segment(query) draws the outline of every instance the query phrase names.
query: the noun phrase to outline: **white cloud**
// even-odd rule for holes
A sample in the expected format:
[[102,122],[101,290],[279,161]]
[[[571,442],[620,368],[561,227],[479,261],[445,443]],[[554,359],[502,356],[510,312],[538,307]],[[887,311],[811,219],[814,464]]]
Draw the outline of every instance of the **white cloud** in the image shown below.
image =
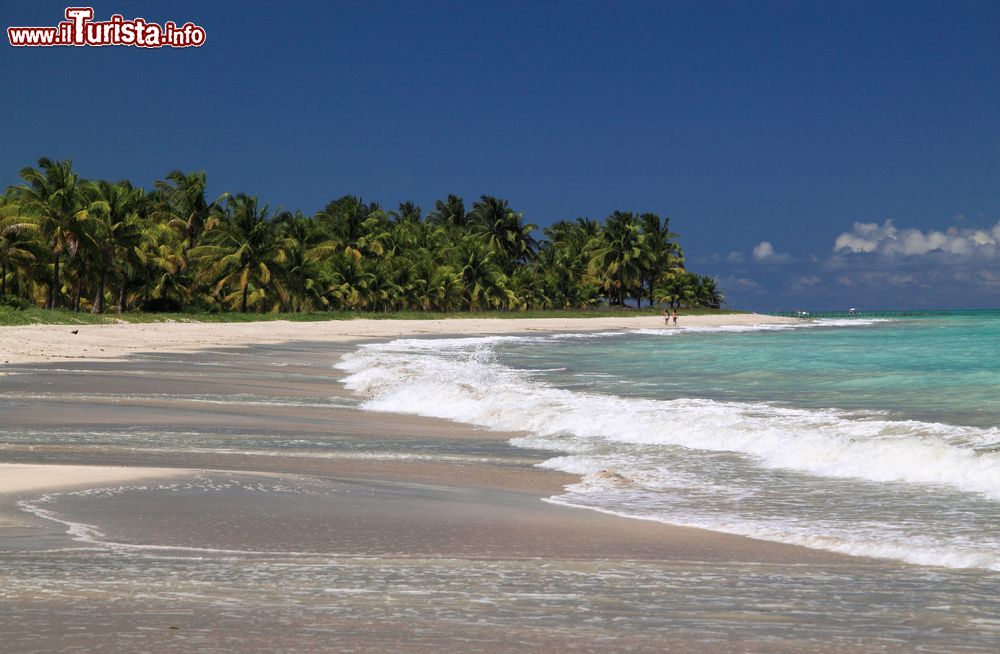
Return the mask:
[[991,228],[973,228],[953,226],[944,231],[933,230],[926,232],[912,228],[897,228],[891,220],[886,220],[881,226],[876,223],[855,223],[850,231],[842,233],[836,238],[833,249],[835,253],[848,254],[876,254],[887,257],[902,256],[922,256],[934,253],[952,255],[959,258],[976,256],[990,258],[997,256],[1000,250],[1000,221]]
[[765,259],[774,255],[774,250],[772,244],[768,241],[764,241],[753,248],[753,257],[759,261]]
[[753,248],[752,253],[755,260],[762,263],[783,263],[791,259],[788,254],[776,252],[770,241],[763,241]]

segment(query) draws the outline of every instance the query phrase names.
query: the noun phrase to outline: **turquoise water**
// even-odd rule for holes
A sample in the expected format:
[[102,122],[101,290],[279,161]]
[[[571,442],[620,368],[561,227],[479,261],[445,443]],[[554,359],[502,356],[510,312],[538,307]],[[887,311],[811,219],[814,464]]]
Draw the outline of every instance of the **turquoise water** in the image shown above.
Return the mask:
[[344,363],[349,385],[370,396],[365,408],[442,417],[499,430],[523,432],[514,445],[561,453],[542,465],[582,476],[582,481],[550,501],[628,516],[692,526],[846,553],[925,565],[1000,571],[1000,317],[974,312],[966,314],[850,320],[821,320],[778,326],[648,330],[630,333],[401,341],[364,347]]
[[1000,316],[972,312],[939,317],[838,321],[837,326],[778,331],[720,332],[678,334],[665,330],[658,339],[652,335],[608,337],[598,343],[584,339],[556,341],[545,347],[535,343],[511,344],[501,349],[501,362],[524,368],[565,368],[544,378],[562,385],[640,397],[671,399],[689,397],[773,403],[802,408],[837,408],[916,419],[986,427],[1000,426]]

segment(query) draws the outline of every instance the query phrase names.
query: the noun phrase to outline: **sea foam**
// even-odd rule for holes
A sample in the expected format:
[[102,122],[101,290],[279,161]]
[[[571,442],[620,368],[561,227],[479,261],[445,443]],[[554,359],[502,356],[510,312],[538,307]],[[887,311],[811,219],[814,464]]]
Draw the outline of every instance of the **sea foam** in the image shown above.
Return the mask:
[[[624,499],[679,484],[689,490],[706,479],[698,474],[678,475],[648,453],[671,452],[671,456],[736,457],[746,465],[775,472],[788,471],[820,480],[859,480],[869,484],[911,485],[917,494],[923,489],[972,494],[990,503],[1000,501],[1000,431],[995,429],[857,416],[845,411],[800,409],[750,402],[728,402],[697,398],[653,399],[566,390],[541,381],[536,371],[513,369],[497,362],[495,348],[506,343],[541,341],[548,337],[496,337],[456,339],[406,339],[361,347],[337,365],[349,374],[344,382],[367,397],[362,409],[415,414],[453,420],[495,430],[521,433],[512,443],[522,447],[560,451],[572,456],[550,459],[545,466],[584,475],[585,481],[554,501],[638,517],[663,520],[848,553],[955,567],[1000,567],[1000,556],[975,542],[956,549],[955,543],[935,537],[924,543],[887,542],[887,531],[873,527],[870,533],[849,533],[840,526],[749,519],[740,514],[647,510],[628,508]],[[631,488],[611,488],[595,475],[608,467],[630,481]],[[732,493],[761,493],[752,486],[731,488]]]

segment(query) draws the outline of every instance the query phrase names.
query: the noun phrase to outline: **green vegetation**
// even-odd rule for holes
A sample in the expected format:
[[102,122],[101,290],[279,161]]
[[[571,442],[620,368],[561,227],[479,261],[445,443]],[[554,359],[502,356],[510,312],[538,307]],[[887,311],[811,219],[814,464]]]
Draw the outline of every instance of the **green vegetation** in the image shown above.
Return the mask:
[[349,195],[333,201],[313,216],[274,209],[245,193],[206,198],[206,173],[171,172],[150,191],[129,183],[81,180],[69,161],[43,159],[19,172],[23,182],[0,195],[0,324],[104,322],[111,306],[119,320],[235,320],[234,311],[306,320],[378,317],[515,316],[615,315],[654,312],[653,305],[718,308],[724,299],[713,278],[686,271],[682,250],[665,217],[616,211],[603,221],[585,218],[560,221],[541,231],[544,237],[503,199],[484,195],[467,211],[462,198],[450,194],[427,215],[409,201],[393,212]]

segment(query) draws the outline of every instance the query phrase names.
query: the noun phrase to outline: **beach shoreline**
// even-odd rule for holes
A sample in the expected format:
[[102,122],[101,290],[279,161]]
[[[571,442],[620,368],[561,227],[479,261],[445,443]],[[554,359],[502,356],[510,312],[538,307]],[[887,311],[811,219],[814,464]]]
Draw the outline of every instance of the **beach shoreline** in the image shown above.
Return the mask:
[[[519,435],[430,417],[363,410],[363,399],[345,387],[337,363],[361,345],[401,337],[471,337],[501,333],[554,333],[506,321],[474,334],[408,321],[389,334],[364,324],[320,335],[226,325],[174,335],[166,347],[151,347],[143,325],[80,334],[104,349],[105,358],[45,357],[24,344],[21,362],[0,366],[0,473],[7,480],[0,493],[0,512],[16,518],[0,526],[0,553],[8,602],[0,612],[0,628],[13,651],[195,651],[221,643],[247,652],[298,651],[607,651],[608,646],[635,651],[906,652],[913,637],[911,603],[894,600],[894,593],[926,588],[934,569],[635,518],[545,501],[581,477],[537,466],[561,452],[522,448],[510,441]],[[919,602],[920,621],[953,635],[954,651],[979,652],[985,628],[965,640],[964,611],[941,623],[935,595]],[[639,323],[564,326],[570,331],[623,331],[627,324],[645,330],[662,326]],[[65,325],[34,329],[54,344],[65,338]],[[957,574],[945,594],[971,578]]]
[[[65,487],[119,483],[201,470],[322,476],[366,484],[386,484],[412,488],[417,485],[473,490],[482,495],[477,504],[480,513],[496,504],[519,504],[521,513],[513,512],[504,518],[510,533],[547,531],[548,535],[529,548],[530,555],[575,558],[636,558],[646,560],[720,560],[771,563],[843,563],[851,558],[832,553],[684,527],[619,517],[542,502],[579,478],[536,467],[546,456],[506,444],[515,434],[498,433],[441,420],[340,408],[294,407],[288,410],[243,405],[239,418],[213,407],[198,406],[183,415],[167,416],[162,400],[139,407],[148,424],[129,417],[131,427],[149,429],[169,419],[178,427],[193,428],[212,424],[266,428],[270,419],[286,424],[293,420],[310,421],[310,426],[292,428],[322,431],[337,424],[356,440],[377,434],[389,440],[427,439],[467,444],[480,439],[494,448],[509,448],[511,460],[400,459],[335,457],[321,462],[287,456],[197,455],[163,452],[139,456],[124,449],[102,448],[99,453],[82,448],[36,445],[26,448],[8,443],[0,454],[8,469],[31,472],[7,476],[1,492],[7,495],[50,491]],[[323,323],[131,324],[81,328],[78,340],[62,325],[0,328],[0,352],[14,378],[28,379],[23,367],[63,365],[71,361],[86,372],[88,365],[114,362],[123,369],[142,364],[133,357],[139,353],[180,355],[190,362],[210,354],[241,366],[231,347],[242,345],[248,352],[255,347],[306,342],[314,346],[332,345],[331,356],[339,357],[360,342],[406,337],[455,337],[536,332],[609,331],[662,328],[660,317],[631,318],[404,321],[356,321]],[[115,424],[114,410],[124,393],[142,390],[142,383],[177,396],[206,390],[192,385],[196,380],[114,383],[109,375],[68,374],[61,368],[56,374],[70,396],[103,389],[105,399],[76,407],[71,418],[48,412],[30,417],[18,412],[13,421],[39,428],[60,428],[71,422],[79,426]],[[524,543],[509,539],[505,548],[477,551],[468,532],[469,546],[426,542],[394,554],[522,557]],[[748,314],[684,317],[680,328],[788,323],[795,320]],[[233,381],[231,387],[215,386],[220,396],[264,392],[260,386],[248,387],[246,380]],[[282,394],[330,395],[331,389],[285,382]],[[587,532],[592,544],[565,548],[568,534]],[[350,546],[359,555],[372,546],[373,539],[363,536]],[[417,491],[409,511],[430,500]],[[401,513],[380,520],[382,526],[400,521]],[[324,374],[336,379],[333,357]],[[337,382],[340,396],[354,396]],[[82,343],[86,349],[75,355],[72,348]],[[455,510],[447,497],[440,506]],[[378,503],[365,508],[378,514]],[[503,541],[503,527],[493,537]],[[52,381],[40,385],[49,391]]]
[[631,331],[641,329],[671,329],[768,324],[802,324],[799,319],[749,313],[688,316],[680,315],[678,326],[665,327],[660,316],[639,316],[576,318],[471,318],[428,320],[366,319],[311,322],[266,321],[243,323],[124,323],[100,325],[41,325],[0,327],[0,373],[3,365],[71,359],[84,360],[119,360],[130,353],[151,352],[191,352],[214,347],[237,347],[252,344],[272,344],[294,341],[342,343],[370,339],[385,340],[408,337],[448,336],[455,337],[544,332]]

